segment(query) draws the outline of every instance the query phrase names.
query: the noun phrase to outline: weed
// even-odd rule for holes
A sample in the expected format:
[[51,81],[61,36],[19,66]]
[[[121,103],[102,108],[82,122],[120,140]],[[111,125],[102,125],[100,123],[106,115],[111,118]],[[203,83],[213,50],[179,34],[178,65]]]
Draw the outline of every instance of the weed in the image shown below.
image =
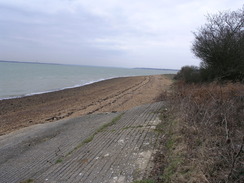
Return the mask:
[[24,181],[19,182],[22,183],[34,183],[34,180],[32,179],[28,179]]
[[92,135],[83,141],[83,144],[86,144],[90,142],[94,139],[95,135],[96,134]]
[[116,117],[112,119],[112,121],[108,123],[103,125],[90,136],[83,141],[79,144],[72,150],[68,153],[67,153],[65,157],[69,156],[70,155],[75,151],[80,148],[84,145],[92,141],[97,134],[103,131],[110,126],[114,125],[115,123],[121,119],[124,113],[122,113]]
[[142,128],[143,126],[144,125],[139,125],[137,126],[128,126],[121,129],[123,130],[135,128]]
[[178,170],[177,170],[178,168],[182,163],[183,162],[181,157],[178,155],[173,154],[170,156],[172,156],[168,163],[167,167],[165,168],[162,176],[163,182],[168,183],[172,182],[173,177],[177,174],[179,174]]
[[154,180],[146,179],[144,180],[135,181],[132,183],[155,183],[155,181]]
[[122,113],[116,117],[110,122],[106,124],[105,124],[98,129],[95,133],[96,134],[103,131],[105,129],[110,126],[111,126],[121,119],[124,114],[125,113]]
[[58,161],[57,159],[55,163],[57,164],[63,162],[63,160],[62,159],[58,159]]

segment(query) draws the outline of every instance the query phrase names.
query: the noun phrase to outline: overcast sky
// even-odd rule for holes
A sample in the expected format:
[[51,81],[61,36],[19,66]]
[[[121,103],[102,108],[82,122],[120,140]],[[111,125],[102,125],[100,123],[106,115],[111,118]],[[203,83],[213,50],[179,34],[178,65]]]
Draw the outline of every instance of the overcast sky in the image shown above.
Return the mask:
[[236,10],[241,8],[243,4],[243,0],[0,0],[0,60],[25,61],[43,62],[88,65],[126,67],[149,67],[178,69],[185,65],[199,65],[199,60],[195,58],[191,51],[191,45],[194,39],[192,32],[205,23],[205,15],[215,13],[225,10]]

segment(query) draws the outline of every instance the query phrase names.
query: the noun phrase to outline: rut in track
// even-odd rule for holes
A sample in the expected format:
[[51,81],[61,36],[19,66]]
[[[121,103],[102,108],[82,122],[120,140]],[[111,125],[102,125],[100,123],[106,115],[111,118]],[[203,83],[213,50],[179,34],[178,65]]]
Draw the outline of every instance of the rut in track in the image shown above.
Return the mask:
[[[78,182],[91,183],[127,183],[139,180],[146,176],[150,170],[154,151],[159,135],[155,130],[156,125],[160,122],[159,118],[159,110],[163,107],[163,102],[140,106],[124,112],[95,114],[88,115],[72,119],[59,121],[47,124],[37,125],[0,137],[0,151],[1,155],[0,160],[0,183],[22,182],[26,182],[30,181],[34,182],[61,183],[74,183]],[[114,99],[118,99],[126,93],[116,94]]]
[[[110,94],[102,98],[100,97],[96,98],[90,103],[85,105],[85,106],[78,109],[70,109],[70,113],[69,111],[65,116],[63,114],[60,118],[60,116],[56,116],[55,118],[50,118],[45,120],[48,121],[53,121],[56,119],[62,119],[62,118],[70,116],[74,114],[77,116],[83,115],[85,113],[82,111],[90,111],[86,113],[88,114],[92,114],[96,112],[102,111],[107,108],[113,104],[113,107],[116,108],[116,106],[120,106],[127,102],[130,99],[124,100],[124,97],[131,95],[135,92],[142,88],[151,81],[150,76],[145,76],[143,80],[131,86],[130,85],[123,89],[124,90],[113,91],[113,88],[111,88]],[[101,91],[99,92],[104,92],[102,91],[106,89],[100,89]],[[89,93],[89,95],[93,95],[93,93]],[[133,96],[130,96],[130,97],[131,98]]]
[[[134,93],[137,91],[141,88],[142,88],[147,84],[150,82],[150,76],[146,77],[145,78],[142,82],[141,82],[134,85],[128,88],[126,88],[123,90],[113,94],[94,102],[88,106],[89,108],[90,106],[89,112],[90,110],[89,114],[91,114],[95,112],[100,111],[104,108],[105,108],[113,104],[115,104],[117,105],[113,107],[124,105],[123,104],[127,102],[134,96],[130,95]],[[96,107],[97,105],[98,103],[100,107]],[[87,109],[87,107],[86,108],[82,108],[82,110]],[[127,95],[127,100],[124,100],[125,97],[126,98]],[[123,100],[119,100],[122,99],[123,99]]]

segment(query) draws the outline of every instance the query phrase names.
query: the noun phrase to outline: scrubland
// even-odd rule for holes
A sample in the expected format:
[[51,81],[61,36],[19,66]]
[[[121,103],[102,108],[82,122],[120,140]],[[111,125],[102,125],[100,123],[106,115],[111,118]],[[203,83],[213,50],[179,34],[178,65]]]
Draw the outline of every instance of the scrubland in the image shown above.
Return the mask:
[[151,175],[156,182],[209,182],[213,183],[220,182],[231,183],[244,182],[244,91],[244,85],[240,83],[228,83],[221,84],[217,83],[197,84],[189,84],[179,81],[173,84],[170,91],[165,91],[161,96],[161,100],[166,101],[167,105],[161,112],[161,118],[162,122],[157,129],[162,133],[161,148],[159,149],[155,158],[155,168]]

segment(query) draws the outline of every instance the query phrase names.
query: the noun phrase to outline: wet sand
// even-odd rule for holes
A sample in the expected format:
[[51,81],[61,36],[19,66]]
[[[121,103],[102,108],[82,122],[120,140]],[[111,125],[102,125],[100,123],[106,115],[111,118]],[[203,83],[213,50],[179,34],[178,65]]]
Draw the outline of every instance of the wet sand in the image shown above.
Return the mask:
[[86,114],[106,112],[124,111],[140,105],[157,102],[159,97],[163,90],[167,90],[171,84],[171,80],[164,76],[160,75],[156,75],[154,76],[144,76],[117,78],[103,81],[80,87],[37,95],[14,99],[4,100],[0,101],[0,135],[7,134],[16,130],[36,124],[38,124],[56,121],[60,119],[80,116]]

